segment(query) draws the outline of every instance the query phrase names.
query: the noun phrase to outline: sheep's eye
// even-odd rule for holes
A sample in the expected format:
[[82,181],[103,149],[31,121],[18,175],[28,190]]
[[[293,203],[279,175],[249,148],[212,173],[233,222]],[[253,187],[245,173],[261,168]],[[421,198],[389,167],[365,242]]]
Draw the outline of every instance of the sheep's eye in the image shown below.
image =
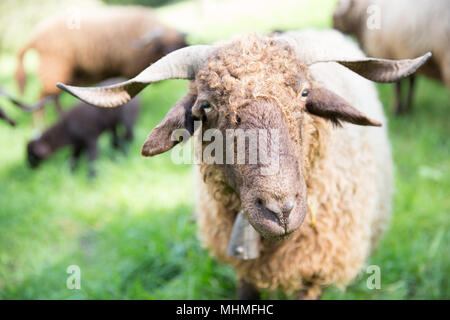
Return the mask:
[[207,112],[211,110],[212,108],[210,103],[206,101],[204,102],[202,102],[201,106],[205,112]]
[[310,92],[310,90],[309,89],[305,89],[304,91],[303,89],[301,96],[303,97],[307,97]]

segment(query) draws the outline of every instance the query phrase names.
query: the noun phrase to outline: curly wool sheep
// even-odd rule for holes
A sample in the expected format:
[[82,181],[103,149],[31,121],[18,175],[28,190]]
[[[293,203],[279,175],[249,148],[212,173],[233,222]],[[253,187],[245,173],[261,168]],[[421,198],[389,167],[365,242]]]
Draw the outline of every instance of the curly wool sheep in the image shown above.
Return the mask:
[[[280,288],[289,293],[296,291],[310,298],[319,297],[322,287],[333,284],[343,287],[357,275],[387,225],[389,219],[392,187],[392,163],[386,129],[346,125],[342,128],[333,129],[332,123],[306,113],[301,125],[303,140],[303,171],[306,175],[307,196],[312,206],[316,207],[316,220],[313,227],[310,214],[306,215],[302,227],[288,238],[275,242],[269,239],[262,240],[261,257],[252,261],[243,261],[231,258],[226,251],[234,220],[234,214],[240,207],[240,199],[233,193],[215,200],[216,190],[223,190],[224,176],[215,166],[202,165],[200,170],[209,177],[204,184],[202,179],[197,179],[198,201],[197,218],[200,229],[199,234],[205,247],[209,249],[216,258],[235,267],[240,278],[260,289],[274,290]],[[310,69],[313,79],[343,97],[360,111],[386,123],[374,86],[341,66],[333,64],[322,64]],[[336,56],[358,58],[364,57],[357,49],[337,33],[304,32],[294,35],[302,48],[301,59],[306,62],[317,59],[317,52],[323,52],[323,59],[330,57],[332,47]],[[285,64],[285,60],[272,53],[258,62],[257,78],[251,91],[255,95],[266,95],[281,100],[281,104],[291,115],[297,107],[295,93],[282,97],[285,76],[274,83],[270,82],[273,71],[272,58],[279,64],[276,68],[284,67],[283,73],[291,69],[293,79],[298,71]],[[219,61],[208,64],[209,70],[219,70],[233,61],[232,67],[246,66],[250,57],[259,57],[269,50],[260,39],[243,39],[221,54]],[[239,93],[238,86],[233,86],[232,94],[225,94],[224,99]],[[221,96],[223,84],[216,89],[216,96]],[[241,102],[245,102],[245,95],[232,98]],[[235,60],[240,51],[248,54]],[[208,86],[216,86],[209,77]],[[279,47],[270,48],[280,52]],[[215,73],[205,72],[213,77]],[[330,48],[325,54],[324,48]],[[248,73],[248,69],[240,72]]]
[[[335,11],[333,18],[335,28],[343,32],[355,35],[366,53],[371,56],[390,59],[402,59],[411,58],[431,51],[433,56],[428,63],[418,70],[418,72],[432,78],[442,81],[450,89],[450,2],[446,0],[399,0],[395,1],[383,0],[341,0]],[[401,82],[397,82],[394,110],[397,114],[411,109],[414,89],[414,75],[409,80],[409,88],[406,101],[401,98]],[[379,22],[379,27],[371,24]]]
[[[231,129],[260,130],[279,136],[278,140],[269,139],[267,149],[278,156],[279,165],[275,171],[267,174],[268,163],[232,162],[238,155],[234,146],[227,162],[201,162],[196,180],[198,232],[203,245],[218,259],[235,267],[240,281],[239,298],[258,298],[260,290],[274,290],[280,288],[288,293],[298,292],[298,298],[319,298],[324,287],[331,285],[345,286],[358,274],[388,224],[392,189],[392,162],[386,128],[369,128],[386,122],[373,84],[356,74],[381,82],[392,82],[409,75],[427,60],[428,56],[410,60],[395,61],[366,58],[352,42],[336,31],[308,31],[288,33],[271,38],[253,34],[213,46],[193,46],[175,51],[145,70],[135,78],[121,84],[96,88],[82,88],[57,84],[63,89],[84,101],[102,107],[114,107],[130,99],[151,83],[173,78],[192,79],[189,92],[175,104],[162,121],[149,135],[142,149],[143,156],[153,156],[169,150],[180,141],[175,130],[182,129],[194,134],[195,121],[201,122],[204,135],[212,128],[216,142],[226,150],[230,145],[219,138]],[[239,211],[244,212],[255,231],[262,236],[258,258],[246,260],[237,259],[227,253],[233,227]],[[227,157],[227,152],[216,149],[215,156]],[[211,146],[203,140],[204,152]],[[250,155],[250,145],[244,151]]]
[[130,78],[136,76],[140,71],[170,52],[186,46],[184,34],[162,24],[154,15],[152,9],[136,6],[115,6],[104,8],[92,9],[80,12],[80,20],[70,24],[69,18],[65,14],[51,18],[39,25],[29,41],[20,51],[18,57],[19,62],[16,74],[16,79],[21,92],[25,89],[26,75],[23,64],[24,53],[33,48],[38,52],[40,61],[38,73],[41,85],[40,101],[34,106],[27,109],[33,110],[42,107],[52,98],[59,110],[60,108],[57,98],[60,92],[56,86],[57,80],[79,85],[94,84],[111,77],[123,77]]

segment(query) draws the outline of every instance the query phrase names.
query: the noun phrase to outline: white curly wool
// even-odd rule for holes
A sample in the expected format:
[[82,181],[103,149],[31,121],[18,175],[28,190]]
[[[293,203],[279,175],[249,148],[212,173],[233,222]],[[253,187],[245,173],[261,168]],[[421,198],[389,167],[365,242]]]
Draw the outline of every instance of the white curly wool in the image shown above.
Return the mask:
[[[353,26],[351,32],[357,34],[358,39],[366,53],[371,56],[383,58],[396,59],[414,58],[422,55],[429,51],[433,53],[432,62],[436,65],[431,67],[431,61],[422,69],[423,73],[441,80],[450,88],[450,1],[446,0],[366,0],[353,1],[351,11],[346,16],[342,23]],[[367,12],[369,5],[374,7],[379,18],[379,28],[367,28],[367,21],[371,11]]]

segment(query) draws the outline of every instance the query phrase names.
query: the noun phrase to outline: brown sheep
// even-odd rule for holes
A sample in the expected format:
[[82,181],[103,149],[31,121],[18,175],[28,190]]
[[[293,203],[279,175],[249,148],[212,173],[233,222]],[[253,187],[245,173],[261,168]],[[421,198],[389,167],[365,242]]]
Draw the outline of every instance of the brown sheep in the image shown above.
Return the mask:
[[[325,287],[333,284],[343,287],[356,277],[388,224],[392,189],[392,162],[386,128],[371,128],[366,126],[382,126],[375,118],[385,124],[382,108],[374,85],[361,77],[380,82],[393,82],[411,74],[426,61],[429,55],[412,60],[393,61],[365,57],[353,43],[337,31],[307,31],[293,32],[274,37],[255,35],[243,36],[215,46],[193,46],[175,51],[148,68],[135,78],[121,84],[100,88],[83,88],[58,85],[82,100],[98,106],[113,107],[128,101],[151,83],[167,79],[180,78],[192,80],[189,92],[170,110],[162,121],[149,135],[142,149],[143,156],[153,156],[167,151],[193,133],[203,136],[200,151],[203,155],[196,181],[198,194],[197,219],[202,243],[216,258],[235,267],[240,281],[239,298],[258,298],[260,289],[274,290],[280,288],[289,293],[297,291],[299,298],[318,298]],[[280,160],[273,168],[261,159],[254,163],[249,162],[256,147],[261,151],[261,141],[244,143],[244,163],[238,161],[240,154],[234,146],[233,140],[223,139],[230,132],[256,130],[268,134],[262,141],[271,158]],[[244,247],[258,238],[253,236],[260,234],[259,254],[249,257],[231,252],[227,249],[234,240],[234,230],[250,230],[254,232],[236,236],[244,238]],[[245,217],[252,226],[238,227]],[[207,150],[214,161],[209,163]]]
[[[356,0],[341,0],[333,15],[334,27],[343,32],[356,36],[363,49],[369,55],[389,59],[405,59],[415,57],[431,50],[433,56],[428,63],[418,70],[418,73],[444,82],[446,86],[450,89],[450,1],[446,0]],[[397,114],[411,110],[413,102],[413,95],[416,76],[412,75],[409,79],[409,88],[405,102],[402,98],[402,81],[396,83],[394,110]],[[372,22],[371,17],[379,19],[379,26],[369,27]]]
[[23,64],[24,54],[30,49],[35,49],[39,54],[40,61],[38,75],[42,86],[39,103],[28,109],[34,110],[42,107],[52,99],[55,103],[56,107],[61,110],[58,100],[59,90],[56,86],[56,82],[61,80],[73,84],[93,84],[111,77],[133,77],[146,67],[168,53],[179,48],[186,46],[185,35],[159,22],[150,9],[137,6],[130,6],[124,7],[117,6],[89,10],[80,14],[79,26],[68,24],[68,18],[64,15],[57,16],[45,21],[38,27],[28,43],[21,49],[18,55],[19,64],[16,73],[16,79],[21,92],[23,93],[26,81],[26,75]]

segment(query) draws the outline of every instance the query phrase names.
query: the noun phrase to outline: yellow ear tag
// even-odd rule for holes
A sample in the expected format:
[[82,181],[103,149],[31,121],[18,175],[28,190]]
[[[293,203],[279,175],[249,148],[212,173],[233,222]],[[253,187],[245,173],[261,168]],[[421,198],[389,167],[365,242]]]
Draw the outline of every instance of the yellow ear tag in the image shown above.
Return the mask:
[[308,199],[308,209],[311,215],[311,225],[314,229],[315,226],[316,218],[316,209],[315,205],[312,200],[311,201],[309,197]]

